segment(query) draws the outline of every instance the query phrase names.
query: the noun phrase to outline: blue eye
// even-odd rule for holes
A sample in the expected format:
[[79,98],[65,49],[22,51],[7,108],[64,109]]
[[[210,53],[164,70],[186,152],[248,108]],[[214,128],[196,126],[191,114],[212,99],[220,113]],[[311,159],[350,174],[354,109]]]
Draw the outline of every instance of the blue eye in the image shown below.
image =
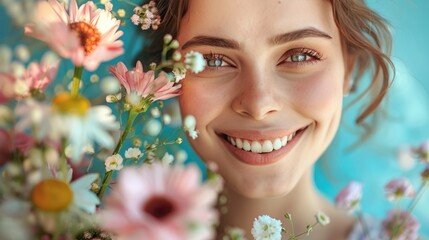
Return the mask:
[[293,62],[302,62],[307,60],[308,58],[308,56],[304,54],[295,54],[290,56],[290,61]]
[[209,68],[213,68],[228,67],[233,67],[233,65],[229,62],[231,61],[226,61],[227,57],[225,55],[212,53],[211,54],[207,54],[203,55],[203,56],[206,61],[208,69]]
[[210,59],[206,60],[207,62],[207,66],[210,67],[218,67],[222,66],[223,62],[223,60],[221,59]]
[[313,63],[322,60],[322,55],[318,52],[314,50],[306,48],[295,48],[297,49],[292,49],[288,51],[284,54],[282,58],[283,60],[280,62],[287,64],[298,64]]

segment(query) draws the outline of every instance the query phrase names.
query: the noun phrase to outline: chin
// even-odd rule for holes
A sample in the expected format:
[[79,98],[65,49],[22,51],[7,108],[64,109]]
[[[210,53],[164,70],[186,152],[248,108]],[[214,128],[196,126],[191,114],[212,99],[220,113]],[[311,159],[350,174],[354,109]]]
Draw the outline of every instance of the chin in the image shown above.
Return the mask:
[[237,182],[226,179],[227,184],[226,186],[229,190],[234,192],[244,197],[254,199],[280,198],[285,196],[292,192],[296,186],[297,181],[296,178],[288,177],[286,181],[283,176],[274,180],[272,176],[266,177],[260,181],[256,178],[251,176],[247,178],[241,177],[241,181]]

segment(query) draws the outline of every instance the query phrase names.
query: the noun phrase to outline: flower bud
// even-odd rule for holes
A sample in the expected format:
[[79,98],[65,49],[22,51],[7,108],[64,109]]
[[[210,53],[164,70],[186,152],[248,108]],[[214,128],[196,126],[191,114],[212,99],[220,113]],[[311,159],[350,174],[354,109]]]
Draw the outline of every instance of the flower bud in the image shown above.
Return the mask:
[[179,51],[175,51],[172,56],[172,60],[177,62],[180,61],[180,60],[182,56],[180,52]]
[[170,45],[170,41],[171,42],[173,38],[171,34],[166,34],[164,37],[164,44],[168,45],[169,43]]
[[174,49],[177,49],[179,46],[179,42],[176,40],[174,40],[170,43],[170,47]]

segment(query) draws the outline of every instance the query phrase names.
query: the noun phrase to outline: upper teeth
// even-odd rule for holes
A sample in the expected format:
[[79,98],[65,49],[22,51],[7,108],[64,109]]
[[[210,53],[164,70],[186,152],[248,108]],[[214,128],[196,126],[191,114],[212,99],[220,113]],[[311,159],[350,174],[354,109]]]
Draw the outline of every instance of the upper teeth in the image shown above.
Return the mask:
[[242,149],[246,151],[250,151],[256,153],[266,153],[271,152],[275,150],[278,150],[283,147],[286,146],[287,143],[292,140],[296,133],[296,132],[293,133],[288,135],[280,138],[276,138],[272,140],[265,140],[257,141],[231,137],[232,136],[227,136],[228,141],[233,145],[240,149]]

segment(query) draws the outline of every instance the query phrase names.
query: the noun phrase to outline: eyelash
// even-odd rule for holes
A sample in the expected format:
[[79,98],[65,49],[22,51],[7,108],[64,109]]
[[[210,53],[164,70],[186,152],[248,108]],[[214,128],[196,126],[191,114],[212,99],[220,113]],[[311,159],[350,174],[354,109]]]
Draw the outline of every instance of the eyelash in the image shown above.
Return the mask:
[[[222,66],[224,61],[227,64],[232,66],[231,62],[225,61],[226,56],[222,54],[219,54],[211,52],[210,54],[204,54],[203,56],[206,61],[207,65],[207,68],[213,68],[217,69],[221,67],[225,67],[226,66]],[[221,63],[221,65],[219,66],[209,66],[209,62],[211,61],[220,61]],[[212,62],[214,63],[216,62]]]
[[[288,51],[283,55],[279,64],[286,64],[295,67],[311,63],[315,63],[319,61],[324,60],[322,54],[321,54],[315,50],[307,48],[296,48]],[[224,60],[228,58],[225,55],[211,52],[212,53],[202,55],[206,61],[207,65],[207,69],[217,70],[218,69],[222,67],[227,67],[225,66],[221,66],[225,63],[231,66],[231,67],[235,67],[234,66],[231,62],[232,61],[226,61]],[[311,59],[310,60],[296,61],[292,61],[291,57],[295,55],[303,55],[306,57],[310,57]],[[220,66],[209,66],[209,61],[220,61]],[[291,59],[288,61],[286,60]],[[211,62],[214,63],[216,62]]]
[[[285,53],[281,59],[283,60],[278,64],[286,64],[294,66],[299,66],[304,64],[313,63],[323,60],[323,58],[322,54],[321,54],[315,50],[307,48],[297,48],[289,50]],[[303,56],[308,57],[313,58],[309,60],[297,61],[292,61],[291,57],[295,55],[305,55]]]

